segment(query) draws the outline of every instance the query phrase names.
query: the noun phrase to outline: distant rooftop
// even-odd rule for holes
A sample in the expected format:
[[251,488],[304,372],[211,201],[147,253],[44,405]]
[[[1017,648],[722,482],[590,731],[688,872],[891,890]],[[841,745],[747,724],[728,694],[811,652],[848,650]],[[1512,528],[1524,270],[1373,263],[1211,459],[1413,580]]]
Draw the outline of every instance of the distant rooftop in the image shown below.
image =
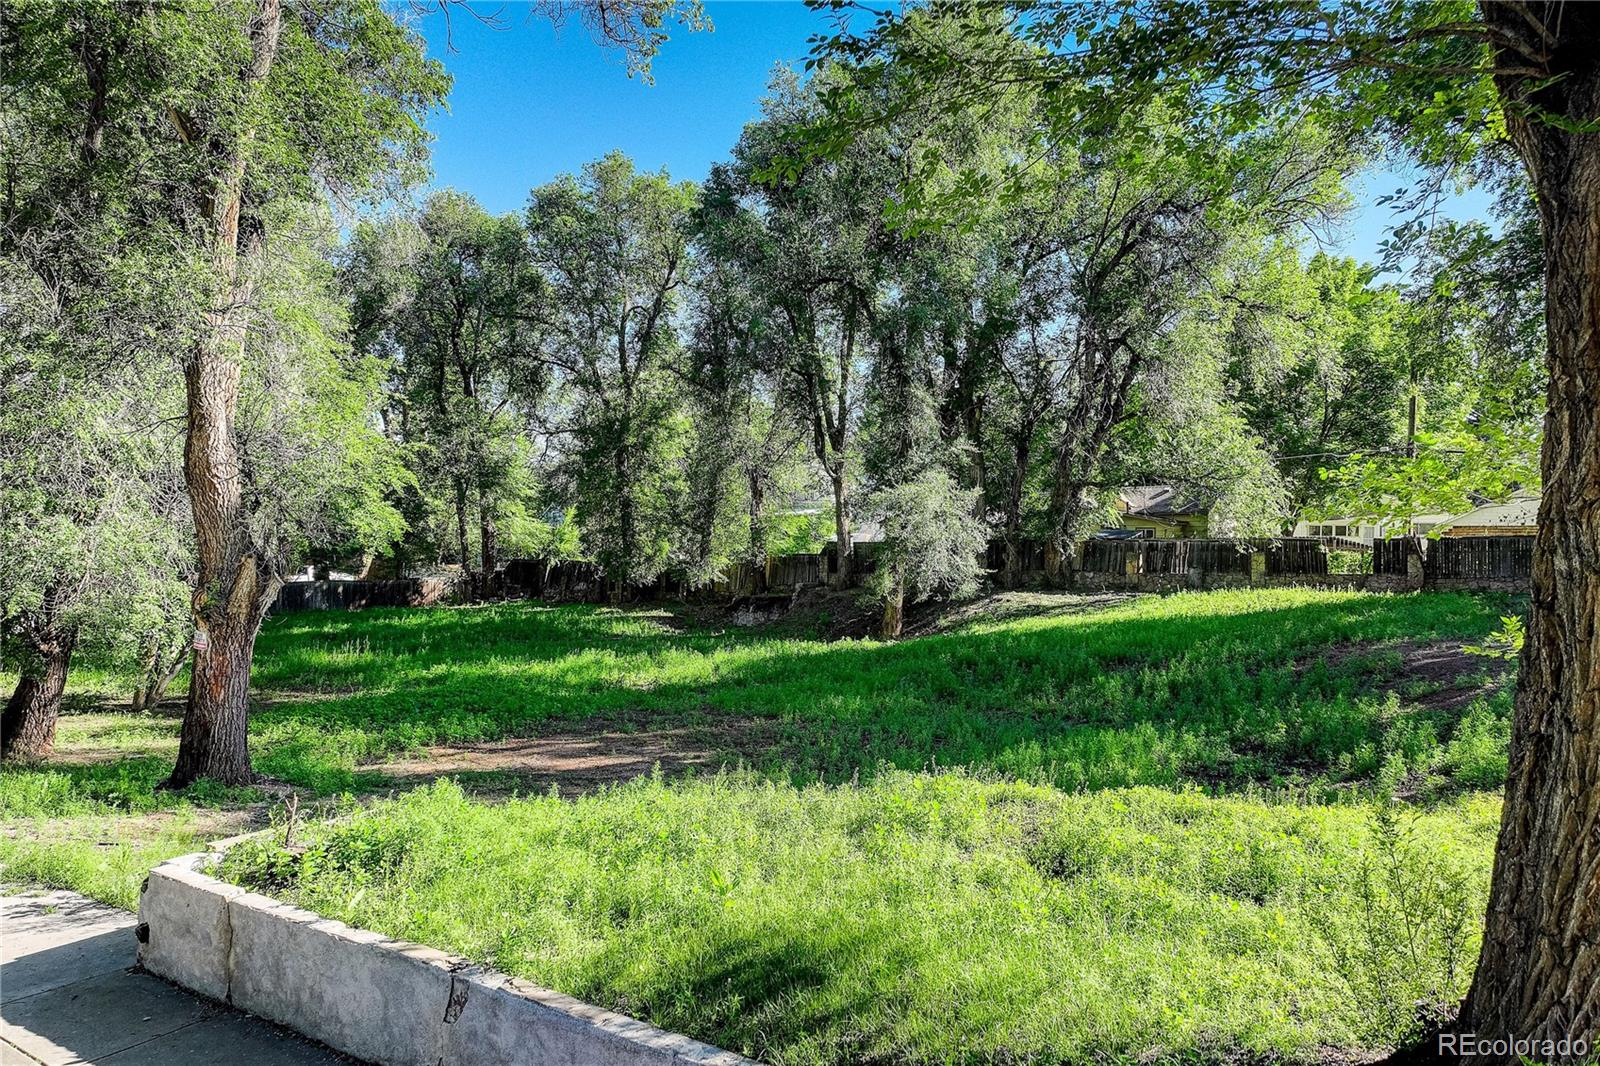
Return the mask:
[[1440,531],[1453,527],[1536,527],[1540,498],[1537,493],[1519,492],[1503,503],[1485,504],[1441,523],[1434,530]]
[[1205,499],[1193,493],[1184,493],[1170,485],[1143,485],[1125,487],[1119,490],[1118,495],[1126,514],[1155,518],[1208,514],[1215,501]]

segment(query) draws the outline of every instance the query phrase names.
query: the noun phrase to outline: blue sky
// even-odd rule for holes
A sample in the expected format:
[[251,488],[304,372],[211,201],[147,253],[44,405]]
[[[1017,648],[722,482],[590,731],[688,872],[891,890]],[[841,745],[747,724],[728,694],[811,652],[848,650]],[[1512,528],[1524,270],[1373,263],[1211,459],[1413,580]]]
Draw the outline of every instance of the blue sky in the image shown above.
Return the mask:
[[[692,34],[677,28],[654,62],[655,84],[628,78],[620,56],[597,46],[575,16],[558,30],[520,3],[474,3],[479,13],[497,13],[504,28],[490,28],[458,9],[448,22],[455,51],[446,50],[446,19],[435,11],[419,23],[432,55],[441,59],[455,78],[448,111],[433,115],[435,185],[469,192],[496,213],[522,209],[530,188],[619,147],[647,170],[664,166],[676,177],[702,180],[712,163],[726,157],[745,123],[757,117],[760,99],[775,63],[803,61],[809,35],[830,30],[831,21],[795,0],[713,0],[705,5],[715,30]],[[1369,201],[1405,183],[1403,176],[1384,173],[1359,181],[1356,192],[1366,203],[1334,238],[1333,250],[1375,259],[1389,213]],[[1486,197],[1470,193],[1447,204],[1447,213],[1460,216],[1485,211]]]

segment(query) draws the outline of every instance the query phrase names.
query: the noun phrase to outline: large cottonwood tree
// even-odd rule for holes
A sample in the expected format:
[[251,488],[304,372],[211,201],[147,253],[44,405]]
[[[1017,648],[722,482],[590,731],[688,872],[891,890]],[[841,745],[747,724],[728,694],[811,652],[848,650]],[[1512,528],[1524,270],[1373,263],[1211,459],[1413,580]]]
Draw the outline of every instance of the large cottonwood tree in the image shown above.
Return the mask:
[[565,482],[570,488],[585,549],[601,564],[618,596],[630,585],[654,581],[666,564],[680,517],[683,492],[681,455],[689,436],[671,371],[680,351],[675,319],[690,271],[689,229],[695,191],[691,183],[673,182],[665,172],[641,173],[619,152],[588,165],[580,176],[566,176],[532,191],[527,216],[533,259],[549,286],[550,317],[535,356],[551,374],[562,408],[558,425],[546,427],[561,438]]
[[[359,346],[388,362],[394,387],[388,413],[392,432],[408,445],[424,495],[450,514],[456,558],[477,592],[486,595],[498,564],[502,517],[521,504],[519,466],[527,452],[526,417],[538,402],[547,377],[534,353],[543,315],[543,278],[534,267],[522,218],[516,215],[492,216],[468,195],[448,190],[431,196],[415,219],[398,216],[357,226],[346,257],[345,276],[352,293]],[[476,526],[478,557],[474,568],[471,528]]]
[[[95,169],[67,195],[22,206],[59,220],[57,230],[73,240],[107,231],[107,220],[129,220],[125,234],[163,237],[162,263],[188,275],[190,299],[164,305],[163,332],[183,368],[187,400],[184,465],[198,558],[193,607],[196,641],[188,706],[171,786],[208,776],[234,785],[253,779],[247,743],[247,696],[255,636],[281,579],[281,567],[244,492],[239,416],[248,338],[260,319],[258,293],[274,240],[272,206],[281,202],[386,192],[420,173],[426,139],[420,120],[449,85],[441,65],[424,58],[421,40],[377,0],[226,0],[205,6],[9,4],[5,24],[8,82],[25,99],[55,111],[53,128],[82,131],[80,157]],[[678,6],[658,0],[621,0],[587,8],[583,18],[600,38],[620,44],[642,70],[662,40],[662,17]],[[122,311],[140,318],[146,309],[130,301]]]

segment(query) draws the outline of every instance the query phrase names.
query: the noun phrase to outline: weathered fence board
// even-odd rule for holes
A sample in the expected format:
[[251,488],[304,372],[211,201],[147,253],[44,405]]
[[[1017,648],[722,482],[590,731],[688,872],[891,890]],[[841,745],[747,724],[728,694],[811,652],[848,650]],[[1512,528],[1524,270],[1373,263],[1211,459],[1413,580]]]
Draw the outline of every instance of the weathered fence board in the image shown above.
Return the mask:
[[1429,543],[1424,563],[1425,576],[1436,579],[1484,580],[1501,581],[1531,579],[1534,537],[1530,536],[1487,537],[1442,537]]
[[1253,542],[1235,540],[1165,539],[1114,540],[1108,539],[1092,539],[1083,543],[1080,549],[1077,569],[1094,573],[1129,574],[1249,573]]
[[1326,575],[1329,571],[1328,552],[1327,547],[1320,538],[1301,538],[1283,537],[1261,542],[1267,553],[1266,564],[1266,574],[1273,575],[1305,574]]
[[[1329,549],[1344,546],[1324,538],[1279,537],[1252,539],[1091,539],[1082,543],[1063,580],[1071,582],[1071,569],[1092,575],[1153,576],[1240,575],[1253,583],[1252,559],[1262,557],[1253,574],[1290,579],[1349,577],[1329,573]],[[1410,578],[1407,555],[1414,543],[1423,552],[1423,582],[1526,583],[1531,579],[1533,536],[1423,539],[1397,538],[1373,543],[1371,577]],[[453,590],[449,580],[409,580],[296,582],[285,586],[273,608],[275,612],[312,609],[353,609],[369,606],[422,605],[437,602]],[[611,592],[598,565],[588,561],[511,560],[504,568],[502,594],[585,599],[600,599]],[[834,571],[832,551],[771,557],[765,566],[765,590],[784,592],[826,584]],[[731,567],[708,586],[718,596],[748,596],[763,591],[756,568],[743,562]],[[1019,541],[1019,576],[1037,575],[1044,570],[1046,551],[1042,541]],[[687,595],[693,592],[681,575],[667,575],[652,585],[628,590],[631,596]],[[881,545],[871,542],[854,545],[854,584],[873,569]],[[1003,540],[989,543],[985,558],[991,572],[1003,572],[1007,555]]]
[[1404,576],[1407,572],[1407,555],[1413,545],[1421,552],[1424,579],[1429,582],[1440,580],[1521,582],[1531,581],[1534,537],[1525,536],[1445,537],[1430,539],[1395,538],[1374,543],[1374,574]]
[[1397,576],[1407,575],[1408,538],[1391,539],[1375,541],[1372,546],[1373,554],[1373,571],[1374,575]]
[[768,566],[768,587],[795,588],[819,585],[825,582],[822,556],[809,554],[776,556],[770,560]]
[[352,610],[370,607],[395,606],[425,606],[440,602],[454,589],[452,581],[436,578],[369,581],[322,580],[286,583],[280,590],[271,610],[273,614],[304,610]]

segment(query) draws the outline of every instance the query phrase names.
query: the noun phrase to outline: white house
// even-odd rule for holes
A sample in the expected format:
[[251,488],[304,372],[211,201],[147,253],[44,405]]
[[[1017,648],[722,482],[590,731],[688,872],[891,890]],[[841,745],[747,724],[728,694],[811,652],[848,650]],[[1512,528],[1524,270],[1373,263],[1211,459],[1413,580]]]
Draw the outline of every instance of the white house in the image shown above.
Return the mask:
[[1337,517],[1320,519],[1313,521],[1303,519],[1296,524],[1292,535],[1296,537],[1318,537],[1356,540],[1370,545],[1373,541],[1408,534],[1425,535],[1453,518],[1449,513],[1414,515],[1409,522],[1404,519],[1374,519],[1370,517]]

